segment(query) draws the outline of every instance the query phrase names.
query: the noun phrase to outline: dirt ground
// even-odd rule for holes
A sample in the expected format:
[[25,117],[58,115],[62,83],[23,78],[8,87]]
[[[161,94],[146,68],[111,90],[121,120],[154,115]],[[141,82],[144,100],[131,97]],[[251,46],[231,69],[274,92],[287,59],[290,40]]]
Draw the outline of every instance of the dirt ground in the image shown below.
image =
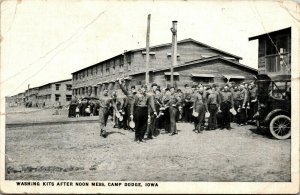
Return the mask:
[[[133,141],[135,133],[119,129],[113,129],[110,122],[108,130],[109,134],[106,139],[99,136],[99,127],[97,123],[83,123],[41,126],[14,127],[6,129],[6,179],[11,180],[21,179],[40,180],[111,180],[130,181],[134,180],[147,181],[212,181],[216,182],[227,181],[290,181],[291,174],[290,169],[290,154],[291,144],[290,140],[276,140],[266,135],[262,135],[254,126],[239,127],[234,124],[232,130],[222,130],[206,131],[200,135],[192,132],[193,126],[187,123],[178,123],[179,134],[174,136],[162,133],[155,139],[139,144]],[[22,122],[21,119],[13,119],[17,117],[23,118],[24,113],[15,113],[7,116],[7,123]],[[36,115],[32,113],[26,113],[27,120]],[[56,120],[49,116],[47,120]],[[36,111],[41,113],[46,111]],[[40,114],[40,118],[45,118]]]

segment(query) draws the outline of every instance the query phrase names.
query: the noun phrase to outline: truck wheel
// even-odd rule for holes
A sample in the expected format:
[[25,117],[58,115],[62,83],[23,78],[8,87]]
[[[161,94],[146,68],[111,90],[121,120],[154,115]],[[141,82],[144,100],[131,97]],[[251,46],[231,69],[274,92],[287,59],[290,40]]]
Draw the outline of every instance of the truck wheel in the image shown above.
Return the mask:
[[286,139],[290,138],[291,134],[291,121],[290,117],[289,117],[285,115],[277,115],[279,116],[275,116],[271,121],[269,126],[270,130],[270,132],[275,138],[280,139]]

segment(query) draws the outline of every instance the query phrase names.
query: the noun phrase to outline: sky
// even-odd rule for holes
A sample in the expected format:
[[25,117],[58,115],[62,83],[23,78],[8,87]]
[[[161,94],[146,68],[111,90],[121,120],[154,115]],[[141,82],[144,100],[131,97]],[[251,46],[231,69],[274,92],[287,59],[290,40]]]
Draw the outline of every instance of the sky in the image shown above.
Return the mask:
[[60,80],[71,78],[71,73],[99,62],[128,50],[145,47],[146,37],[147,15],[151,13],[150,46],[154,45],[171,42],[172,36],[170,29],[174,20],[178,20],[178,40],[191,38],[222,50],[242,57],[241,63],[257,69],[257,59],[258,41],[248,41],[249,37],[292,26],[292,34],[299,25],[299,5],[292,1],[142,1],[138,1],[54,0],[8,0],[1,2],[1,97],[14,95],[26,90],[28,86],[33,87]]

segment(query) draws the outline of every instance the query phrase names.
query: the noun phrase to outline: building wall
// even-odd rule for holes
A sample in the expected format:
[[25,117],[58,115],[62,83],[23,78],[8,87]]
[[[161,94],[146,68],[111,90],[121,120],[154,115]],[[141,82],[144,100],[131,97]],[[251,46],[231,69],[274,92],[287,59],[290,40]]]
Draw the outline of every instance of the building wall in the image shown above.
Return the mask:
[[[216,76],[207,83],[226,83],[227,81],[223,75],[233,75],[244,76],[246,80],[239,79],[233,80],[238,82],[245,81],[253,80],[255,75],[256,75],[255,71],[250,70],[221,60],[215,60],[210,62],[202,63],[196,63],[192,65],[179,67],[174,69],[174,73],[175,72],[179,74],[179,76],[174,76],[174,85],[181,89],[185,84],[192,85],[194,82],[199,83],[201,79],[197,79],[196,77],[192,77],[192,73],[195,74],[212,74]],[[163,74],[166,72],[171,72],[168,70],[164,70],[166,71],[161,71],[152,73],[150,77],[151,82],[154,82],[163,87],[166,87],[170,82],[170,76]],[[142,75],[133,76],[131,83],[134,84],[139,83],[139,81],[143,82],[144,78],[144,74],[140,74]],[[206,83],[205,81],[201,83]]]
[[[67,85],[72,85],[72,80],[69,80],[65,81],[53,83],[48,84],[44,86],[39,87],[39,91],[38,93],[37,100],[38,106],[44,106],[49,107],[53,106],[60,105],[64,106],[69,104],[69,101],[67,101],[67,95],[70,97],[72,94],[72,89],[67,90]],[[56,85],[60,85],[59,86],[58,90],[56,89]],[[56,99],[56,95],[59,95],[58,99]]]
[[[105,61],[101,62],[96,65],[84,69],[72,74],[73,85],[73,94],[80,96],[84,96],[88,95],[87,91],[91,93],[92,96],[98,96],[105,88],[109,88],[114,89],[114,84],[109,84],[97,85],[104,83],[110,83],[120,78],[128,77],[132,74],[145,71],[145,61],[146,59],[145,50],[136,50],[138,51],[124,53],[126,55],[119,55],[115,57]],[[188,61],[199,59],[205,57],[216,55],[221,55],[226,57],[230,57],[230,56],[195,43],[191,41],[178,44],[177,53],[178,53],[177,64],[179,65],[183,64]],[[149,66],[150,70],[164,68],[171,65],[171,45],[154,48],[150,49],[150,59]],[[135,76],[140,77],[137,81],[142,83],[142,76]],[[84,87],[84,93],[82,92]],[[96,92],[96,88],[97,90],[97,95]],[[237,61],[239,60],[235,59]]]

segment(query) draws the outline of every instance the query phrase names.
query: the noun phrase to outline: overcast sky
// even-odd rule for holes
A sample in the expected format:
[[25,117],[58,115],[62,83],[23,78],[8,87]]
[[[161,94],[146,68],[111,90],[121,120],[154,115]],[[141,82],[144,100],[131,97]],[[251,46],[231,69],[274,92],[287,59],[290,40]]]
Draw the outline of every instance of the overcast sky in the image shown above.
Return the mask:
[[145,47],[147,15],[151,13],[151,20],[150,45],[154,45],[171,42],[171,30],[172,20],[178,20],[178,40],[191,38],[228,52],[243,57],[241,63],[251,67],[257,68],[257,55],[258,41],[248,41],[249,37],[292,26],[292,29],[299,25],[299,8],[291,1],[176,1],[144,1],[140,2],[126,1],[119,2],[109,1],[89,1],[73,0],[57,1],[22,0],[15,1],[14,0],[1,2],[1,97],[8,95],[14,95],[27,89],[28,84],[33,87],[60,80],[71,78],[71,72],[81,69],[121,53],[126,50]]

